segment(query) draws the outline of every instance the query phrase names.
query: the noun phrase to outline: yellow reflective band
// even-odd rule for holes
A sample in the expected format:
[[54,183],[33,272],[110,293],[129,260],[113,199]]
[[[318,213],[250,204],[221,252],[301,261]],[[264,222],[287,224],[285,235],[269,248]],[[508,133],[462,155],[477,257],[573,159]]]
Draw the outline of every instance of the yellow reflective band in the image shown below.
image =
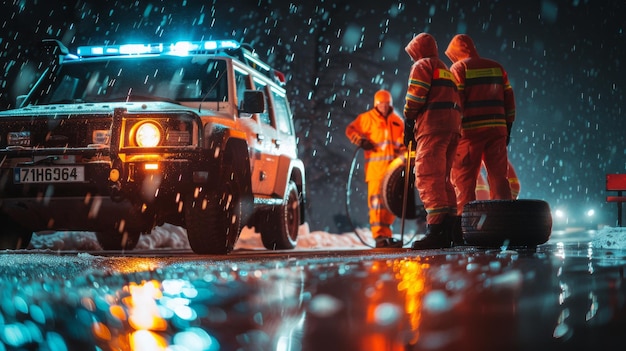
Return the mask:
[[506,122],[503,120],[488,120],[484,121],[462,122],[462,128],[465,129],[474,129],[488,127],[502,127],[506,128]]
[[469,79],[473,78],[490,77],[499,77],[503,76],[502,70],[499,68],[485,68],[483,69],[468,69],[466,72],[466,78]]
[[426,82],[420,80],[414,79],[410,79],[409,81],[409,85],[422,87],[428,89],[430,89],[430,84]]
[[434,78],[453,80],[454,82],[454,78],[451,72],[447,70],[443,69],[438,69],[435,71]]

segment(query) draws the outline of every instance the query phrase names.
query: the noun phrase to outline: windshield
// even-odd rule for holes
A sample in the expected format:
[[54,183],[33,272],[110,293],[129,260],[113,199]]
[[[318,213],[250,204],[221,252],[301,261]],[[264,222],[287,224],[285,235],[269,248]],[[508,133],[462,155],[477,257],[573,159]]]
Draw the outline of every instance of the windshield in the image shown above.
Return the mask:
[[160,57],[125,57],[76,61],[66,61],[59,70],[54,81],[43,85],[33,97],[32,103],[39,104],[152,100],[181,102],[186,101],[228,101],[226,66],[225,61],[203,57],[158,56]]

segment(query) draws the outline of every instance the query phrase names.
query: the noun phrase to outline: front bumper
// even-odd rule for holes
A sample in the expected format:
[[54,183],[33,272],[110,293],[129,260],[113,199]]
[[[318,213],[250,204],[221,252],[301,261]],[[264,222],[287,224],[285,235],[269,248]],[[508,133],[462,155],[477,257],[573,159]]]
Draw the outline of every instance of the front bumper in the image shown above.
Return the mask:
[[[202,187],[210,181],[214,167],[200,158],[198,153],[187,153],[183,158],[171,159],[155,158],[122,163],[118,158],[115,162],[104,161],[75,164],[54,164],[49,167],[83,168],[84,172],[84,182],[60,182],[20,183],[16,178],[16,167],[24,168],[28,166],[6,162],[0,170],[0,212],[24,227],[33,231],[50,230],[76,230],[99,231],[122,227],[129,228],[143,232],[148,231],[157,223],[171,215],[180,215],[184,194],[193,192],[196,187]],[[38,164],[39,168],[46,167]]]

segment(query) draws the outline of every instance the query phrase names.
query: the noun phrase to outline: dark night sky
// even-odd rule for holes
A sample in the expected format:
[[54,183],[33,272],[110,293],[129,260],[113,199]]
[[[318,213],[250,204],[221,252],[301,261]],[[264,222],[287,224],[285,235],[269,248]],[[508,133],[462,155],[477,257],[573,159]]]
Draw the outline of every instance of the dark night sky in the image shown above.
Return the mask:
[[[605,205],[604,174],[626,171],[626,122],[624,116],[626,77],[623,67],[626,23],[623,18],[626,8],[624,1],[557,0],[503,1],[378,1],[372,4],[360,1],[309,1],[294,5],[287,1],[197,1],[191,0],[163,1],[32,1],[3,1],[0,17],[0,108],[10,107],[39,71],[37,43],[44,38],[58,38],[70,48],[86,44],[175,41],[214,38],[232,38],[253,44],[261,56],[288,75],[289,96],[296,119],[302,157],[307,165],[310,225],[312,230],[337,231],[333,217],[344,213],[345,185],[354,148],[344,139],[344,126],[359,113],[371,107],[373,92],[382,87],[392,92],[396,109],[401,112],[411,62],[402,49],[413,36],[424,31],[433,34],[439,43],[440,56],[454,34],[464,32],[474,37],[480,55],[500,61],[507,70],[516,94],[517,116],[509,151],[522,185],[521,198],[545,199],[553,207],[568,205],[603,207],[613,219],[614,207]],[[357,201],[356,214],[366,209]],[[356,179],[354,188],[364,189]]]

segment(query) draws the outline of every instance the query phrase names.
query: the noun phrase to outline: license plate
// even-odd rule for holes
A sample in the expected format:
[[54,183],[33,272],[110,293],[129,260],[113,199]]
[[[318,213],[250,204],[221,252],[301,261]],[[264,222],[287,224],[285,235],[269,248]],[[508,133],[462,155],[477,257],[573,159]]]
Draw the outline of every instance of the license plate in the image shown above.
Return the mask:
[[84,167],[80,166],[52,166],[48,167],[30,167],[14,168],[14,183],[61,183],[84,182]]

